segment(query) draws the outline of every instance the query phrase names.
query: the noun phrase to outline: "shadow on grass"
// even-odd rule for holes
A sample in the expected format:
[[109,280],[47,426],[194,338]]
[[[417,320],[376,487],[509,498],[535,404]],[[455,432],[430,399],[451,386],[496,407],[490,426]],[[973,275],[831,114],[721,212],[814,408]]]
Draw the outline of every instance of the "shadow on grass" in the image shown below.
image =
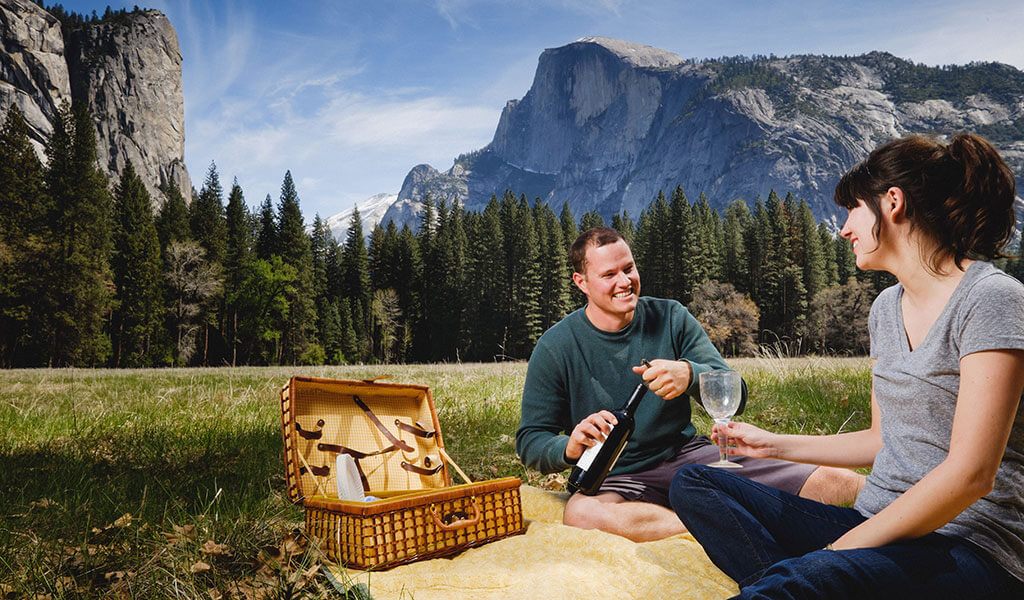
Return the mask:
[[279,428],[269,426],[231,431],[211,426],[190,428],[186,433],[160,430],[133,430],[83,439],[65,439],[28,448],[0,450],[0,509],[12,528],[23,531],[30,529],[40,536],[73,538],[85,527],[101,527],[126,514],[155,525],[208,511],[217,497],[216,510],[228,517],[243,514],[273,497],[280,498],[285,480]]

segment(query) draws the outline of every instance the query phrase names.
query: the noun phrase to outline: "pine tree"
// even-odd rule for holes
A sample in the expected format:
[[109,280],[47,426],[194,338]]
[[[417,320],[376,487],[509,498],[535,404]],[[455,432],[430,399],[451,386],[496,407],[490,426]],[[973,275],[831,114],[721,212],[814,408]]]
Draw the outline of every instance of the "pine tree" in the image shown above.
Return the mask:
[[358,353],[345,352],[346,358],[351,362],[358,362],[362,360],[369,340],[370,322],[370,308],[372,293],[368,268],[368,256],[365,244],[361,217],[356,207],[351,217],[346,240],[343,247],[341,259],[342,271],[342,284],[344,296],[348,298],[353,332],[354,330],[359,348]]
[[[215,163],[211,162],[204,183],[199,193],[189,207],[189,222],[192,239],[196,240],[205,251],[204,260],[215,266],[219,274],[223,274],[227,243],[227,232],[223,193]],[[204,326],[197,338],[199,364],[206,365],[219,362],[217,349],[223,348],[222,327],[217,326],[224,314],[223,297],[219,296],[214,300],[203,305],[204,313],[200,316]],[[219,291],[223,291],[223,285]]]
[[793,255],[799,260],[802,267],[802,280],[804,291],[803,307],[797,318],[802,319],[806,318],[813,297],[827,285],[827,279],[825,258],[816,221],[806,201],[801,199],[795,217],[795,222],[797,233],[793,240],[794,251]]
[[223,265],[227,244],[227,234],[223,201],[223,191],[216,168],[215,163],[211,162],[207,172],[206,178],[198,196],[190,207],[189,222],[192,236],[206,251],[206,260]]
[[[565,242],[567,253],[569,248],[579,235],[580,232],[568,202],[564,202],[560,214],[559,219],[562,229],[563,240]],[[570,276],[571,274],[571,264],[570,266]]]
[[726,208],[723,232],[722,280],[732,284],[739,293],[749,293],[749,263],[744,242],[744,233],[751,225],[752,217],[745,201],[741,199],[736,199]]
[[315,335],[315,312],[312,279],[313,262],[310,240],[306,233],[298,195],[290,171],[286,171],[282,185],[278,213],[279,247],[283,263],[292,267],[297,274],[293,286],[294,293],[288,297],[289,309],[288,314],[282,328],[280,360],[286,364],[299,364],[301,356],[306,352],[311,340]]
[[142,181],[135,172],[131,161],[127,161],[115,192],[112,267],[117,300],[111,323],[111,337],[113,344],[113,365],[129,367],[148,366],[153,363],[152,346],[157,335],[162,315],[160,269],[161,265],[159,242],[152,213],[151,198]]
[[[540,330],[545,331],[564,317],[569,308],[569,289],[570,281],[565,275],[565,266],[567,258],[561,227],[556,216],[547,204],[538,199],[534,206],[534,218],[538,239],[539,256],[538,271],[540,278]],[[618,225],[629,230],[636,229],[624,211]]]
[[604,227],[606,224],[603,218],[595,209],[591,211],[587,212],[581,217],[580,226],[580,232],[596,227]]
[[31,145],[28,126],[16,104],[10,108],[0,135],[0,216],[0,367],[41,365],[46,363],[47,352],[43,321],[49,319],[44,294],[49,268],[47,259],[54,255],[48,220],[54,208],[45,190],[43,167]]
[[762,200],[759,196],[755,203],[752,219],[744,234],[744,244],[748,262],[747,274],[748,280],[745,285],[741,286],[746,288],[754,302],[764,315],[764,281],[763,276],[765,268],[766,252],[769,235],[769,215]]
[[851,242],[847,239],[841,236],[836,236],[834,243],[837,271],[837,279],[839,284],[843,285],[852,277],[857,277],[856,261]]
[[230,347],[230,362],[233,367],[238,361],[238,352],[241,346],[239,335],[240,308],[238,298],[245,293],[243,286],[249,275],[253,258],[252,253],[252,229],[251,218],[245,203],[243,192],[236,178],[233,182],[226,209],[226,223],[227,239],[224,266],[226,309],[225,337]]
[[53,201],[53,213],[49,220],[56,243],[49,273],[50,284],[42,300],[52,311],[47,333],[50,340],[50,364],[54,366],[93,365],[103,363],[110,354],[110,342],[104,331],[104,318],[110,307],[111,274],[109,270],[111,202],[106,176],[96,167],[95,133],[88,110],[77,108],[69,109],[66,105],[59,110],[47,154],[46,186]]
[[618,213],[613,215],[611,227],[615,229],[621,233],[631,247],[636,237],[636,226],[625,209],[621,214]]
[[165,185],[160,189],[165,198],[156,220],[156,228],[162,256],[166,256],[166,250],[169,244],[174,241],[181,241],[192,238],[189,224],[188,207],[178,187],[173,185]]
[[396,270],[396,281],[404,282],[396,288],[399,294],[399,304],[404,320],[402,329],[401,350],[401,360],[408,360],[413,354],[414,333],[422,317],[423,311],[421,297],[423,274],[423,263],[417,240],[415,236],[408,226],[404,225],[398,236],[397,252],[398,260],[398,266]]
[[508,287],[505,292],[508,311],[505,316],[505,339],[503,345],[505,355],[514,358],[527,358],[541,333],[539,297],[540,293],[540,279],[537,269],[538,242],[529,205],[524,196],[517,202],[513,194],[507,193],[501,202],[500,209],[504,242],[505,268]]
[[836,260],[836,250],[834,241],[826,223],[823,222],[818,224],[818,231],[825,270],[824,272],[825,278],[824,286],[828,287],[839,284],[838,275],[838,270]]
[[508,286],[505,264],[505,243],[501,217],[501,208],[496,197],[492,196],[484,211],[471,221],[472,225],[468,227],[469,247],[475,250],[470,255],[468,280],[474,283],[467,290],[467,317],[468,327],[473,333],[470,355],[474,359],[487,361],[494,360],[503,355],[503,346],[505,335],[505,316],[510,309],[507,304],[506,290]]
[[703,268],[698,227],[692,208],[682,187],[677,186],[667,204],[661,192],[653,207],[652,214],[655,218],[655,233],[658,237],[659,253],[660,258],[658,263],[652,265],[660,271],[660,279],[663,291],[655,294],[689,303],[693,289],[704,278],[700,272]]
[[676,282],[675,269],[679,256],[675,251],[678,246],[669,240],[677,231],[671,229],[673,225],[668,202],[660,190],[657,198],[647,209],[641,213],[635,245],[633,249],[635,259],[642,281],[642,292],[646,295],[672,298],[674,293],[671,285]]
[[259,213],[258,230],[256,236],[256,258],[264,260],[268,260],[274,255],[280,255],[279,247],[277,218],[269,193],[261,204]]

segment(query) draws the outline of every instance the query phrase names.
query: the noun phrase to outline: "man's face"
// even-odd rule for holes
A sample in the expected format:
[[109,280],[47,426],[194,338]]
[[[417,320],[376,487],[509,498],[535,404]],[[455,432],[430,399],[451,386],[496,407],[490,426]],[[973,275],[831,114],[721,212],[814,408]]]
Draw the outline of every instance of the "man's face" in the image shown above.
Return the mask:
[[599,328],[613,327],[617,330],[629,323],[637,306],[640,289],[640,278],[629,246],[621,240],[614,243],[598,247],[590,244],[586,250],[585,274],[574,273],[573,278],[575,283],[588,299],[588,309],[587,313]]

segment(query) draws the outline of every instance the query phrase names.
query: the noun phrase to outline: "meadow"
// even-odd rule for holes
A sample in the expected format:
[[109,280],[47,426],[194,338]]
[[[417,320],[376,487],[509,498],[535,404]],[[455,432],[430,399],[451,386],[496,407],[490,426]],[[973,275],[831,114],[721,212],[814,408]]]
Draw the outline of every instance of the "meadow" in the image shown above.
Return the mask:
[[[41,369],[0,371],[0,598],[346,598],[319,568],[321,557],[302,531],[302,511],[285,498],[278,392],[291,375],[354,379],[391,375],[391,381],[430,385],[450,454],[474,480],[515,475],[530,485],[560,489],[564,474],[544,475],[523,468],[515,454],[514,439],[526,363],[468,364],[122,370]],[[768,358],[730,360],[748,382],[752,398],[742,419],[778,431],[822,434],[859,429],[869,425],[870,365],[866,358]],[[699,408],[693,410],[698,430],[707,432],[710,422]]]

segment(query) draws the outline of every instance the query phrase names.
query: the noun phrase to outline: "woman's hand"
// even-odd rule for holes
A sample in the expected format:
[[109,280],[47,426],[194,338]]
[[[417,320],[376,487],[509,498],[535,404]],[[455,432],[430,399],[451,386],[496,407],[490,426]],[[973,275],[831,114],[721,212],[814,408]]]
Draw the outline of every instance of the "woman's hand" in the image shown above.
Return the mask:
[[[738,422],[730,422],[725,426],[729,444],[728,454],[759,458],[780,458],[778,443],[779,439],[778,435],[764,430],[748,423]],[[720,426],[716,423],[712,429],[712,439],[717,445]]]

